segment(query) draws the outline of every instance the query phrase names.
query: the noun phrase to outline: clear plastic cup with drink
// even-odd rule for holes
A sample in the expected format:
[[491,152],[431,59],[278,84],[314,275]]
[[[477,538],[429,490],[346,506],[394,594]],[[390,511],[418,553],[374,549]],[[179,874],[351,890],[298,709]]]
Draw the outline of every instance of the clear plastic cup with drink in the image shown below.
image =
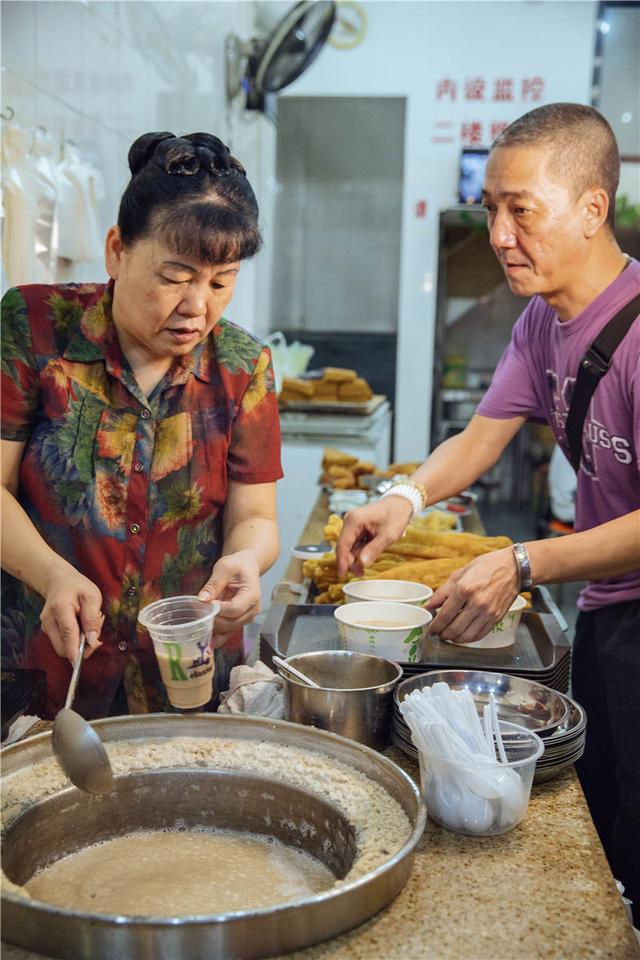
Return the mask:
[[220,609],[220,604],[216,602],[206,603],[193,596],[177,596],[156,601],[146,606],[139,613],[139,623],[150,633],[162,678],[172,705],[180,709],[197,709],[210,701],[213,690],[214,662],[211,643],[214,620]]

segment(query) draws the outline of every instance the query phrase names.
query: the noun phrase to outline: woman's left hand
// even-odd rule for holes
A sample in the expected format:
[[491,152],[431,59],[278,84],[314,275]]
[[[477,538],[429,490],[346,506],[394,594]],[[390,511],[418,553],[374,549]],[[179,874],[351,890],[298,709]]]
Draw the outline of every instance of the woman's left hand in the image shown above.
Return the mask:
[[452,574],[445,584],[438,588],[425,606],[429,611],[439,610],[429,626],[429,631],[448,641],[463,644],[475,641],[486,635],[507,612],[519,590],[519,581],[512,549],[508,547],[476,558],[467,565]]
[[215,620],[214,633],[226,635],[240,628],[254,619],[261,609],[260,572],[258,561],[255,555],[250,551],[244,550],[221,557],[214,566],[210,578],[198,594],[198,598],[206,602],[219,601],[222,606]]

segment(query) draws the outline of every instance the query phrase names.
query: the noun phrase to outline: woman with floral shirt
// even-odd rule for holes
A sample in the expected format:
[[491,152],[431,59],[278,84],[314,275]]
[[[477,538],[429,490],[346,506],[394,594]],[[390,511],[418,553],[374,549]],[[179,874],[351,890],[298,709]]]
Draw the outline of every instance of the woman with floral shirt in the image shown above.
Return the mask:
[[140,607],[161,597],[191,593],[222,603],[216,626],[216,689],[225,689],[229,669],[241,660],[241,629],[260,609],[259,576],[273,563],[278,551],[274,482],[281,476],[279,423],[270,354],[254,337],[221,316],[232,297],[241,262],[255,254],[260,246],[257,203],[243,168],[218,138],[202,133],[179,138],[165,133],[140,136],[128,152],[132,178],[122,198],[117,225],[109,230],[106,241],[107,284],[34,285],[11,289],[3,299],[2,415],[3,654],[16,664],[47,671],[46,716],[52,717],[63,704],[82,629],[89,644],[74,705],[86,718],[165,709],[167,703],[149,636],[136,624]]

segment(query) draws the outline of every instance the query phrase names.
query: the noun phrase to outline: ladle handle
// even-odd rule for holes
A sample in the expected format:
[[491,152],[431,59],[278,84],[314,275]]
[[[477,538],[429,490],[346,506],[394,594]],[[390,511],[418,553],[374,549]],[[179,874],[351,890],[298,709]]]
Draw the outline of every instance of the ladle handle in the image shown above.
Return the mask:
[[273,654],[272,659],[280,669],[285,671],[298,680],[310,687],[319,688],[319,684],[314,681],[303,673],[287,663],[285,660]]
[[76,689],[84,654],[86,638],[84,632],[80,631],[80,640],[78,654],[75,661],[66,699],[65,704],[65,709],[69,709],[74,698]]

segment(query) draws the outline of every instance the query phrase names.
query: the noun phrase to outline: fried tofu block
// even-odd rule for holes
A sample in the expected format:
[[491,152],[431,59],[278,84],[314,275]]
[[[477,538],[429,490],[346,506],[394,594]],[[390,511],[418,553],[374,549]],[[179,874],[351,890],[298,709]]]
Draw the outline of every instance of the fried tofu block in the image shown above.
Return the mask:
[[295,378],[283,377],[283,392],[287,392],[299,394],[306,398],[310,398],[314,395],[315,389],[315,384],[313,380],[307,380],[300,378]]
[[360,402],[366,402],[373,396],[373,392],[365,379],[361,378],[356,378],[355,380],[339,384],[338,389],[338,398],[343,401]]
[[344,368],[325,367],[323,371],[323,381],[335,383],[343,383],[356,380],[357,375],[356,371]]
[[328,382],[321,380],[315,381],[315,389],[313,397],[314,401],[325,401],[338,400],[338,385],[332,382]]
[[375,466],[373,463],[364,461],[358,461],[353,467],[353,471],[356,476],[367,474],[371,474],[375,471]]
[[338,478],[348,477],[351,478],[355,475],[351,467],[339,465],[340,464],[333,464],[327,468],[326,472],[329,477]]
[[323,455],[323,459],[322,463],[323,467],[327,469],[332,465],[353,466],[358,463],[358,458],[335,448],[325,448]]
[[332,485],[335,489],[342,489],[349,490],[358,488],[357,480],[351,471],[349,477],[338,477],[333,480]]

